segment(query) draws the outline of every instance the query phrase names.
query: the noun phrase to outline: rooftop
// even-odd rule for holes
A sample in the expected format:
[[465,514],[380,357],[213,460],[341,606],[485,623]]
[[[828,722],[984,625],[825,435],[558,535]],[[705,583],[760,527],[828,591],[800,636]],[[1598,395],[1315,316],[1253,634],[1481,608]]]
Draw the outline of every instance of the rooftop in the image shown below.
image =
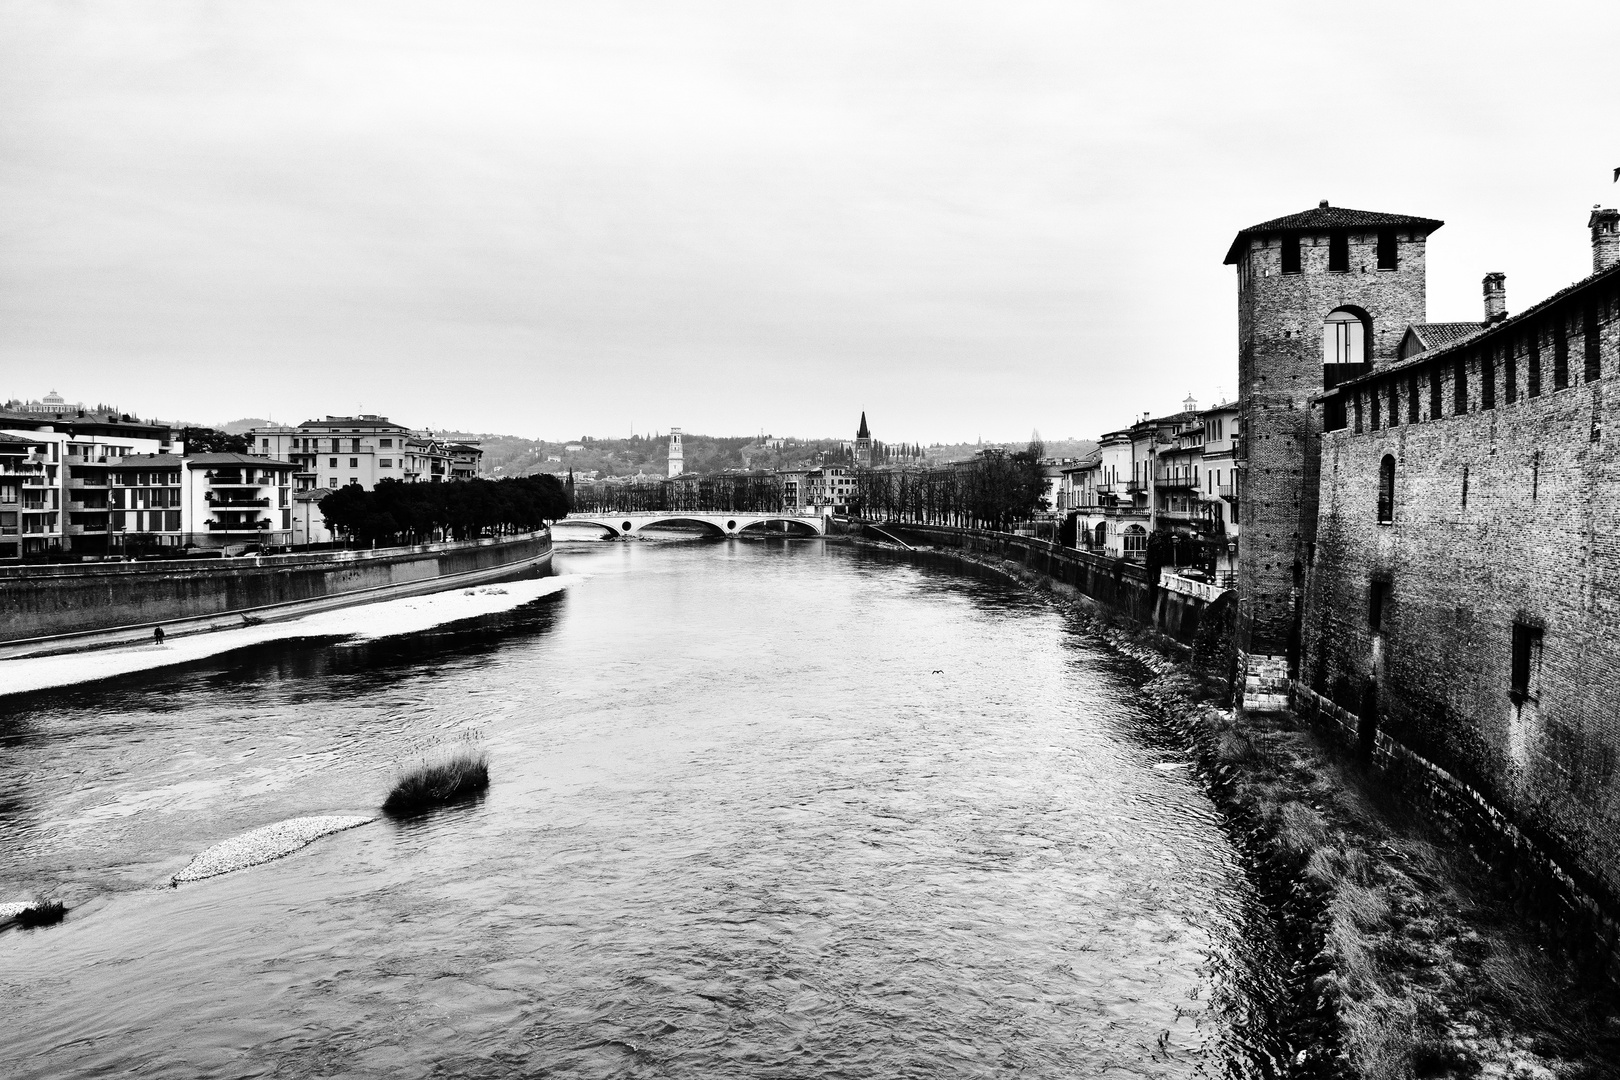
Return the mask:
[[1421,231],[1426,235],[1442,227],[1443,221],[1416,216],[1357,210],[1330,206],[1323,200],[1316,208],[1280,217],[1240,230],[1224,258],[1224,264],[1236,264],[1251,238],[1265,235],[1294,232],[1323,232],[1333,229],[1360,229],[1401,228]]
[[186,460],[179,455],[169,454],[131,454],[115,459],[116,463],[123,464],[171,466],[178,467]]
[[[1406,334],[1414,339],[1419,348],[1403,355],[1402,360],[1417,353],[1448,345],[1472,337],[1486,329],[1489,324],[1481,322],[1448,322],[1444,323],[1410,324]],[[1403,338],[1402,347],[1404,352],[1405,342]]]
[[370,414],[363,414],[359,416],[328,416],[320,420],[308,420],[297,426],[301,429],[310,430],[387,429],[410,431],[406,427],[391,421],[386,417]]
[[284,466],[289,469],[297,467],[292,463],[258,456],[236,453],[224,452],[189,455],[182,460],[190,468],[194,468],[218,465],[242,465],[273,468]]
[[1434,348],[1345,381],[1318,398],[1329,397],[1346,387],[1360,385],[1386,377],[1393,372],[1411,369],[1448,355],[1464,346],[1519,329],[1526,323],[1570,296],[1598,283],[1620,280],[1620,263],[1601,271],[1597,272],[1575,282],[1522,312],[1491,324],[1463,324],[1479,327],[1479,333],[1462,336],[1435,346]]

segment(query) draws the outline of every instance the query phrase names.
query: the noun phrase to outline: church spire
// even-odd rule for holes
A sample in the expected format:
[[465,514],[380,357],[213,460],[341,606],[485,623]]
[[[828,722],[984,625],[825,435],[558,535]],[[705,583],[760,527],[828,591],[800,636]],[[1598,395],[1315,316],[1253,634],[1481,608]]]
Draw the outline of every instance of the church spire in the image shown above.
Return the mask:
[[870,439],[870,434],[867,422],[866,416],[863,409],[856,437],[858,439]]

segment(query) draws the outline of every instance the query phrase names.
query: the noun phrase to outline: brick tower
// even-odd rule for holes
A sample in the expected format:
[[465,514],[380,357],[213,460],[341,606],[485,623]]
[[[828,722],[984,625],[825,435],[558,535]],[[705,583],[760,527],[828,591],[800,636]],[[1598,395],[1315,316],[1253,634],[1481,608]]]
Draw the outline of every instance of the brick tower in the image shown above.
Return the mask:
[[1299,604],[1316,527],[1320,426],[1309,399],[1348,375],[1392,362],[1408,324],[1425,322],[1425,238],[1444,223],[1433,219],[1330,207],[1325,200],[1316,208],[1240,230],[1224,260],[1237,268],[1241,439],[1237,464],[1242,535],[1238,565],[1239,648],[1279,670],[1285,656],[1290,672],[1297,672]]

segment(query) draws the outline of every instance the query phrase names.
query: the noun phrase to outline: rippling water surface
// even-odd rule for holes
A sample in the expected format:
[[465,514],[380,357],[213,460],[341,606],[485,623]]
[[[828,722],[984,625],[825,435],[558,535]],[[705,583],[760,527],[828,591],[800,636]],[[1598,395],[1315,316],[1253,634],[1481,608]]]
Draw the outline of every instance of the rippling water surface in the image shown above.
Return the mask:
[[[267,642],[181,666],[0,700],[0,902],[47,890],[73,907],[60,927],[0,932],[0,1073],[10,1076],[1041,1076],[1245,1076],[1265,1073],[1268,926],[1188,762],[1136,704],[1131,675],[1052,607],[1009,587],[824,542],[559,544],[569,587],[513,610],[392,637]],[[200,850],[233,834],[294,816],[374,811],[399,767],[442,743],[470,736],[490,749],[493,787],[484,801],[403,824],[385,820],[325,838],[286,859],[176,889],[158,887]]]

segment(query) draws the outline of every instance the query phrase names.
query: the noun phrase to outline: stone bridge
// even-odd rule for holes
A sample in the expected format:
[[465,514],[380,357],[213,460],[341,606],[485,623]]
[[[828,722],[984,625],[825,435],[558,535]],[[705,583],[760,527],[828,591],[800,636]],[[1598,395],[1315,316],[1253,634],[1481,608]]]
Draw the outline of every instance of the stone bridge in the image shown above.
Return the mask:
[[557,523],[597,526],[616,538],[633,536],[652,525],[697,525],[706,527],[719,536],[736,536],[751,528],[756,536],[762,532],[761,526],[769,528],[786,524],[798,528],[786,530],[801,535],[826,535],[825,519],[819,515],[798,515],[791,513],[767,513],[747,512],[725,513],[674,511],[632,512],[617,514],[571,514]]

